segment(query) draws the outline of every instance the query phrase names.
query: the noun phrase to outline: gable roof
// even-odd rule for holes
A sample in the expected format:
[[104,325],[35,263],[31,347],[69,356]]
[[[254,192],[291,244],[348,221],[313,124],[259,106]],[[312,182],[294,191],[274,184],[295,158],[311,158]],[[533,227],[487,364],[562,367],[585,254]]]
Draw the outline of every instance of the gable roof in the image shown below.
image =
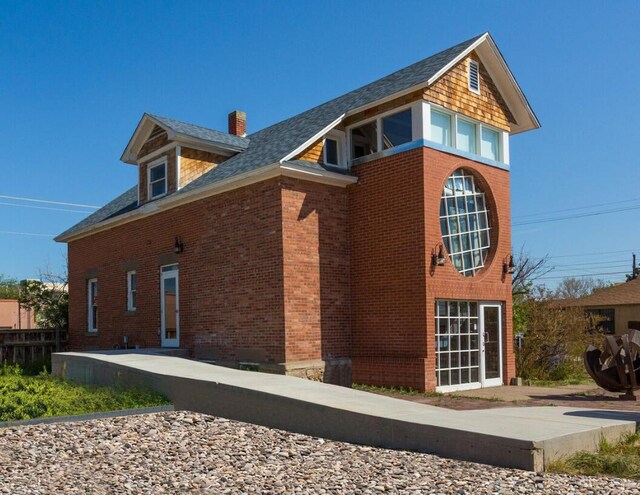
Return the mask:
[[[315,142],[347,116],[360,112],[369,107],[432,84],[470,53],[476,50],[517,121],[514,133],[539,127],[539,123],[488,32],[454,46],[330,101],[242,138],[202,127],[149,114],[144,114],[121,159],[128,163],[135,163],[136,154],[156,124],[164,128],[171,135],[206,141],[229,150],[236,150],[235,154],[181,189],[158,201],[165,201],[172,196],[190,193],[198,189],[275,164],[293,163],[295,155]],[[86,219],[57,237],[57,241],[64,241],[90,227],[109,218],[108,213],[122,205],[124,194],[106,206]],[[298,163],[302,169],[320,168],[335,174],[350,174],[345,170],[331,170],[323,165],[304,163]]]
[[166,131],[170,141],[178,140],[203,144],[219,148],[233,153],[244,151],[249,145],[249,138],[238,136],[173,119],[145,113],[139,122],[121,157],[122,162],[133,164],[137,164],[137,155],[140,149],[151,133],[153,128],[157,125]]
[[216,144],[220,144],[229,146],[243,150],[247,148],[249,144],[249,139],[245,137],[234,135],[188,123],[156,115],[146,114],[152,119],[179,135],[205,140]]
[[604,306],[627,305],[631,304],[640,305],[640,279],[636,279],[628,282],[621,283],[613,286],[596,290],[593,294],[579,298],[563,301],[562,304],[566,306],[578,306],[582,307],[595,306]]

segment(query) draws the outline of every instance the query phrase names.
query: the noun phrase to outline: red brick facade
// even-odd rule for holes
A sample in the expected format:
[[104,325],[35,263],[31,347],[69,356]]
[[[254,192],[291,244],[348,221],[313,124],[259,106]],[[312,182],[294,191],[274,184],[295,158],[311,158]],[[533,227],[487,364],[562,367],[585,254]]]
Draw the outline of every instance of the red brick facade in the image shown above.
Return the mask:
[[[197,201],[83,238],[69,243],[70,273],[70,324],[72,349],[108,349],[123,345],[123,337],[127,336],[130,347],[160,347],[160,266],[179,263],[180,327],[180,346],[191,349],[212,348],[217,359],[224,361],[256,361],[273,365],[346,357],[349,350],[349,315],[347,198],[345,189],[293,180],[281,181],[274,179]],[[87,279],[98,278],[98,333],[87,333]],[[132,270],[137,273],[137,307],[135,312],[127,312],[126,273]],[[180,255],[172,253],[176,236],[184,243],[184,250]]]
[[[515,374],[515,360],[512,348],[511,299],[511,279],[503,275],[503,261],[510,253],[510,219],[509,172],[433,149],[423,147],[352,167],[359,178],[358,184],[350,187],[350,250],[352,309],[352,361],[354,381],[379,385],[412,387],[421,390],[435,390],[435,300],[460,300],[501,302],[503,310],[503,380],[507,383]],[[447,259],[445,266],[431,267],[431,254],[442,241],[439,218],[440,200],[446,179],[457,169],[462,167],[473,172],[487,195],[491,216],[491,250],[484,269],[472,277],[463,277]]]
[[[160,347],[160,266],[179,263],[180,346],[196,353],[208,348],[218,362],[253,361],[280,372],[321,367],[333,360],[351,360],[354,382],[410,387],[421,390],[435,389],[435,303],[438,299],[501,302],[503,310],[503,377],[506,382],[514,375],[514,357],[512,352],[510,278],[503,276],[503,261],[510,253],[509,172],[435,150],[422,147],[352,167],[359,182],[346,188],[282,177],[253,184],[176,207],[70,242],[70,344],[72,349],[109,349],[122,345],[126,335],[130,347]],[[442,242],[439,221],[440,198],[445,180],[460,166],[472,171],[486,192],[492,217],[491,251],[485,268],[473,277],[462,277],[450,262],[434,269],[431,265],[432,250]],[[87,333],[87,279],[98,278],[98,333]],[[126,273],[135,269],[137,276],[137,310],[128,313]],[[172,252],[176,236],[185,244],[182,254]]]

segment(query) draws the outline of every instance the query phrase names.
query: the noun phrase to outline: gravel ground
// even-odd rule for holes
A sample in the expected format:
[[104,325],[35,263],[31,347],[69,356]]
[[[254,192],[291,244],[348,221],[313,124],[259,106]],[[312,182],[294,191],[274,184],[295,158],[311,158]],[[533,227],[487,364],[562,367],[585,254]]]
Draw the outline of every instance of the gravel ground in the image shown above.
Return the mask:
[[640,483],[624,480],[546,474],[541,476],[528,472],[444,459],[430,455],[365,447],[330,441],[188,412],[171,412],[70,423],[0,429],[0,493],[21,494],[93,493],[98,494],[145,493],[246,493],[250,494],[305,493],[312,494],[341,493],[376,494],[380,493],[487,494],[577,493],[584,494],[640,494]]

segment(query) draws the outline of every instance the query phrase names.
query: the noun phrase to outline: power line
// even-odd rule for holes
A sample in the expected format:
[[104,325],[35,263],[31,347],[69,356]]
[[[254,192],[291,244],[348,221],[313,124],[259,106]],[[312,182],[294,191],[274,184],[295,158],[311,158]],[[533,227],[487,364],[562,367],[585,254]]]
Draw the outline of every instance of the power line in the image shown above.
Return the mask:
[[629,264],[627,260],[611,260],[609,261],[600,261],[575,263],[554,265],[555,268],[566,267],[582,266],[587,265],[587,266],[598,265],[611,265],[611,266],[620,264],[625,263],[625,266]]
[[610,254],[626,253],[630,253],[634,251],[640,251],[640,249],[636,248],[635,249],[631,248],[633,249],[628,249],[616,251],[598,252],[587,253],[577,254],[573,254],[559,255],[549,256],[550,259],[562,258],[571,257],[579,257],[596,256]]
[[32,198],[20,197],[5,195],[0,194],[0,198],[7,199],[22,201],[41,203],[53,204],[65,206],[71,206],[87,208],[98,209],[100,208],[100,206],[88,205],[75,203],[61,202],[57,201],[47,200]]
[[28,236],[45,237],[52,238],[56,236],[54,235],[48,234],[44,234],[27,232],[7,231],[0,230],[0,234],[13,235],[21,235]]
[[575,275],[553,276],[549,277],[545,276],[536,278],[536,280],[546,280],[557,279],[572,278],[570,277],[576,278],[593,277],[605,275],[619,275],[626,274],[629,272],[623,271],[617,272],[605,272],[597,273],[583,274]]
[[634,199],[624,200],[613,202],[603,203],[586,206],[576,207],[570,208],[551,211],[541,212],[515,216],[512,218],[522,218],[531,217],[549,214],[563,213],[563,212],[580,210],[599,207],[604,206],[608,206],[616,204],[620,204],[633,202],[640,201],[640,198],[636,198]]
[[76,213],[87,215],[92,212],[84,210],[75,210],[59,208],[32,205],[20,204],[16,204],[4,202],[0,202],[0,206],[10,206],[15,207],[36,209],[45,210],[65,212]]
[[567,216],[545,219],[534,220],[517,223],[512,224],[513,227],[544,223],[554,222],[558,221],[581,218],[604,215],[607,214],[640,209],[640,204],[635,206],[622,208],[617,208],[609,210],[597,212],[592,212]]

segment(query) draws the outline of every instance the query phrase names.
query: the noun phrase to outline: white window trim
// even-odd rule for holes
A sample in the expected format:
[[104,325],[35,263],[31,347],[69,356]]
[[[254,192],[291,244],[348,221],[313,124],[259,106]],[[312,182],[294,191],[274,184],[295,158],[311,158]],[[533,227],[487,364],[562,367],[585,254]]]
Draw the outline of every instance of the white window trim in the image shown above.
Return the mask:
[[[467,74],[468,80],[468,89],[472,92],[479,95],[481,91],[480,90],[480,66],[478,62],[472,59],[469,59]],[[477,89],[472,87],[471,82],[471,66],[475,66],[477,74],[477,82],[478,86]]]
[[[509,134],[505,131],[464,115],[460,115],[439,105],[431,103],[430,106],[430,112],[435,111],[446,114],[451,115],[451,145],[450,147],[462,152],[477,156],[484,159],[493,160],[482,156],[481,152],[482,134],[482,129],[484,128],[498,133],[499,138],[498,143],[498,157],[492,161],[509,164],[508,157]],[[470,123],[476,125],[476,153],[465,152],[457,147],[457,132],[458,120],[462,120]]]
[[473,119],[471,119],[465,116],[458,116],[456,113],[455,120],[455,137],[452,139],[457,143],[458,124],[460,121],[474,126],[475,132],[475,141],[474,143],[475,151],[468,151],[460,149],[456,147],[460,151],[472,154],[473,155],[481,156],[479,148],[478,150],[481,137],[481,123]]
[[[382,127],[382,120],[387,116],[402,112],[408,109],[412,109],[412,120],[415,112],[415,103],[414,102],[397,107],[377,115],[357,122],[345,128],[347,140],[347,147],[346,154],[348,157],[349,163],[356,159],[351,156],[352,141],[351,138],[351,131],[355,128],[362,126],[375,121],[376,122],[377,140],[377,149],[376,154],[387,150],[383,150]],[[412,124],[412,141],[421,137],[415,135],[415,129]],[[365,156],[375,155],[375,153],[370,154]]]
[[91,328],[93,327],[92,323],[94,314],[91,288],[93,283],[95,283],[96,289],[96,294],[97,296],[98,282],[97,278],[87,279],[87,331],[90,333],[96,333],[98,330],[98,328]]
[[[154,200],[160,198],[164,196],[168,193],[168,161],[166,156],[152,162],[147,165],[147,196],[148,200]],[[165,172],[164,178],[165,184],[165,192],[161,194],[154,196],[152,195],[151,178],[151,170],[160,166],[164,166]]]
[[[136,311],[137,307],[133,305],[133,301],[132,276],[136,275],[136,271],[128,271],[127,274],[127,311]],[[135,291],[137,295],[137,276],[136,279],[136,287]]]
[[[336,166],[342,168],[346,168],[347,158],[345,143],[345,132],[337,130],[333,130],[327,133],[323,139],[323,146],[322,159],[324,164]],[[338,164],[332,164],[327,162],[325,145],[326,139],[330,139],[337,142],[337,148]]]

